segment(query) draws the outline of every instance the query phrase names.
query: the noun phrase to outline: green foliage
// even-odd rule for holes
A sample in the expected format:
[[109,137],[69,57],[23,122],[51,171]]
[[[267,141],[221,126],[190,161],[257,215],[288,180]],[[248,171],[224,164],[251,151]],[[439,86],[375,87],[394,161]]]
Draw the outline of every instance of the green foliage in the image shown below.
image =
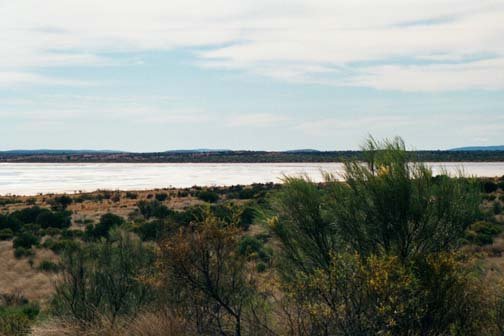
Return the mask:
[[484,192],[488,194],[497,191],[498,187],[497,183],[493,182],[495,181],[488,180],[482,182],[482,188]]
[[18,292],[11,293],[0,293],[0,335],[11,336],[29,335],[31,330],[31,325],[40,312],[40,308],[38,304],[28,302],[28,300]]
[[14,239],[13,243],[13,247],[16,248],[21,247],[26,249],[30,249],[33,245],[38,245],[39,243],[39,238],[29,232],[23,232]]
[[332,255],[331,263],[328,269],[319,269],[310,274],[302,272],[296,274],[295,278],[284,287],[289,308],[301,315],[296,322],[291,321],[291,330],[302,330],[301,335],[481,335],[493,327],[486,322],[490,317],[489,310],[481,308],[485,303],[482,284],[456,255],[443,253],[431,255],[403,264],[398,257],[384,256],[371,256],[363,258],[359,254],[340,253]]
[[108,213],[101,216],[99,223],[94,226],[90,225],[86,228],[86,234],[85,232],[86,237],[96,239],[109,236],[109,233],[112,228],[120,226],[124,223],[124,219],[121,217],[111,213]]
[[34,253],[32,249],[30,248],[18,247],[14,249],[14,254],[15,258],[29,257],[34,256]]
[[217,201],[219,200],[219,196],[216,192],[208,190],[203,190],[199,192],[198,191],[197,198],[205,202],[212,203],[218,202]]
[[168,194],[163,192],[164,193],[156,193],[155,195],[155,199],[160,202],[163,202],[167,200],[168,198]]
[[161,220],[154,220],[152,221],[142,222],[138,224],[136,228],[135,227],[135,232],[139,235],[142,240],[147,241],[155,241],[161,239],[165,234],[169,233],[174,226],[171,221]]
[[[412,162],[401,139],[380,143],[371,138],[363,150],[363,161],[352,161],[345,164],[344,182],[340,182],[328,173],[325,184],[318,185],[305,178],[285,178],[285,185],[272,201],[274,214],[267,223],[281,243],[281,259],[278,265],[290,315],[291,333],[309,335],[476,335],[486,327],[480,322],[489,317],[488,310],[479,309],[484,301],[477,283],[472,282],[473,277],[451,252],[458,247],[469,225],[480,216],[479,185],[475,181],[461,177],[433,176],[432,171],[424,165]],[[473,226],[480,234],[494,234],[490,226]]]
[[35,223],[38,216],[41,212],[46,211],[46,209],[41,208],[37,206],[32,206],[34,207],[23,208],[25,209],[15,211],[9,215],[19,220],[21,223],[26,224],[31,224]]
[[71,250],[77,248],[78,244],[75,240],[65,239],[61,239],[57,240],[53,239],[46,239],[42,245],[45,248],[52,250],[54,253],[59,254],[63,252],[65,250],[69,249]]
[[259,259],[263,262],[268,263],[271,259],[272,253],[271,249],[268,249],[265,247],[263,242],[255,237],[249,236],[244,236],[240,241],[238,246],[238,250],[240,254],[250,259]]
[[266,271],[267,267],[267,264],[261,261],[256,264],[256,270],[258,273],[262,273]]
[[120,315],[134,314],[153,299],[151,287],[142,280],[151,273],[155,257],[153,250],[144,244],[130,233],[120,230],[116,230],[110,233],[110,239],[88,244],[65,250],[61,262],[63,280],[57,287],[52,303],[53,313],[59,316],[66,316],[85,321],[93,321],[99,316],[105,316],[113,321]]
[[64,211],[73,201],[73,199],[67,195],[62,195],[56,197],[51,200],[51,206],[53,210],[58,211]]
[[502,232],[502,228],[497,224],[485,221],[478,221],[470,225],[466,233],[466,239],[475,244],[480,245],[488,245],[493,243],[493,238]]
[[25,316],[21,314],[11,313],[2,313],[0,310],[0,335],[9,336],[19,336],[30,335],[31,331],[31,323],[29,319]]
[[59,272],[60,268],[61,267],[57,264],[51,261],[47,260],[42,260],[44,261],[41,261],[38,267],[38,269],[44,272],[50,272],[55,273]]
[[71,223],[71,215],[68,211],[56,212],[52,212],[48,210],[40,212],[36,218],[36,222],[40,227],[45,228],[57,228],[61,229],[70,227]]
[[132,199],[137,199],[138,195],[137,193],[129,191],[127,191],[125,196],[127,197],[125,198]]
[[21,228],[23,224],[19,219],[12,215],[4,215],[0,214],[0,229],[9,229],[13,231],[11,232],[17,233]]
[[154,217],[159,219],[163,219],[173,214],[173,212],[167,207],[157,200],[145,201],[147,200],[142,200],[137,203],[140,213],[144,218],[148,219]]
[[320,188],[309,180],[298,178],[286,178],[284,190],[277,196],[273,207],[279,215],[271,221],[271,227],[283,243],[288,262],[304,269],[319,267],[326,268],[329,264],[329,255],[331,251],[343,250],[349,247],[363,255],[380,254],[392,254],[406,260],[417,255],[443,251],[457,246],[469,225],[479,214],[479,195],[477,183],[469,179],[441,176],[434,178],[430,169],[420,163],[411,163],[400,139],[380,143],[370,140],[365,151],[365,162],[349,162],[345,164],[345,183],[340,183],[328,174],[326,187]]
[[504,180],[502,180],[498,182],[497,185],[500,190],[504,191]]
[[247,269],[246,257],[237,252],[239,248],[239,236],[240,230],[234,225],[230,225],[207,211],[204,217],[191,228],[180,229],[179,233],[167,238],[160,246],[161,251],[159,265],[160,272],[169,301],[173,308],[189,320],[194,322],[196,327],[200,334],[209,335],[227,335],[266,334],[262,328],[262,323],[250,324],[259,309],[260,296],[257,295],[257,289],[254,282]]
[[309,180],[287,177],[283,188],[275,196],[273,200],[273,207],[276,214],[269,222],[269,226],[282,243],[282,253],[283,257],[282,264],[285,272],[291,273],[301,269],[308,271],[319,268],[328,268],[331,258],[331,251],[337,250],[340,245],[340,241],[334,223],[325,215],[323,194],[317,186]]
[[492,208],[494,214],[497,215],[501,214],[503,209],[501,204],[500,201],[494,201]]
[[11,229],[7,228],[0,230],[0,240],[9,240],[13,238],[13,231]]

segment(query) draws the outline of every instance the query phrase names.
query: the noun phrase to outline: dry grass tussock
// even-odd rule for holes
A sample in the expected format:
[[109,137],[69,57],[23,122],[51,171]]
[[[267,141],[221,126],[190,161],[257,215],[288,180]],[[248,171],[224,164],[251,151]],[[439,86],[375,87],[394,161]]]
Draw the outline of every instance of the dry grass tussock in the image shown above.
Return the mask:
[[98,322],[88,325],[69,320],[54,319],[43,323],[33,328],[31,335],[36,336],[165,336],[196,335],[196,333],[191,331],[185,320],[167,312],[162,311],[160,312],[147,312],[139,314],[133,319],[116,321],[113,325],[108,319],[103,319]]
[[58,279],[58,275],[51,273],[43,272],[38,269],[40,262],[44,260],[57,261],[57,257],[52,251],[45,249],[34,249],[36,254],[31,265],[28,258],[16,259],[13,253],[12,242],[8,241],[0,241],[0,292],[5,293],[10,293],[21,290],[23,295],[31,301],[39,301],[42,305],[50,297],[54,291],[54,282]]

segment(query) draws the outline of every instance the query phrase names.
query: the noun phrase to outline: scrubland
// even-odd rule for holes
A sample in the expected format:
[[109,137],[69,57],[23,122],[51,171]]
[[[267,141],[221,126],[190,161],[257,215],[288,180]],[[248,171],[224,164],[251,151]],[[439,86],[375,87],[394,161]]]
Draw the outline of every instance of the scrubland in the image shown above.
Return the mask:
[[477,179],[460,176],[435,176],[421,164],[410,164],[411,159],[400,139],[381,142],[370,140],[365,146],[364,161],[347,161],[344,182],[338,182],[328,173],[325,183],[314,183],[304,178],[286,177],[283,184],[135,191],[102,191],[69,195],[5,196],[0,198],[0,335],[264,335],[501,335],[504,330],[504,211],[504,177]]

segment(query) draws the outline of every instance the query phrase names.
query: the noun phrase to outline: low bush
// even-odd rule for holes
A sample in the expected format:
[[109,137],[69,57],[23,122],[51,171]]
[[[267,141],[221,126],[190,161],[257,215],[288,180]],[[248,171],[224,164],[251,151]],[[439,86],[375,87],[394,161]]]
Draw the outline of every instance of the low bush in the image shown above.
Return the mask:
[[263,262],[269,263],[271,259],[272,250],[265,248],[264,243],[260,240],[255,237],[248,236],[244,236],[240,241],[238,247],[239,253],[249,259],[259,259]]
[[124,224],[124,219],[121,217],[111,213],[108,213],[101,216],[100,222],[93,227],[92,225],[88,225],[86,229],[86,234],[85,232],[86,237],[95,239],[103,237],[108,237],[110,231],[113,227],[117,227]]
[[494,201],[493,206],[493,210],[494,214],[498,215],[502,213],[502,206],[500,202],[501,201]]
[[21,247],[26,249],[30,249],[33,245],[38,245],[39,243],[39,238],[29,232],[23,232],[13,240],[13,247],[16,248]]
[[31,323],[29,319],[25,316],[21,314],[9,313],[0,313],[0,335],[7,336],[19,336],[30,335],[31,331]]
[[216,193],[212,191],[207,190],[203,190],[199,192],[198,191],[197,198],[205,202],[212,203],[213,203],[217,202],[219,199],[219,195]]
[[484,181],[482,184],[483,189],[485,193],[492,193],[498,190],[498,186],[495,182],[491,181],[487,180],[489,181]]
[[73,203],[73,199],[70,196],[66,195],[62,195],[56,197],[51,200],[50,199],[51,207],[52,209],[56,211],[62,211],[66,209],[69,205]]
[[126,191],[125,197],[129,199],[136,199],[138,198],[138,194],[136,192],[132,192],[128,191],[127,193]]
[[42,212],[36,217],[36,222],[40,227],[45,228],[57,228],[61,229],[70,227],[71,223],[71,215],[68,211],[56,212],[52,212],[47,210]]
[[57,264],[51,261],[47,260],[42,260],[44,261],[41,261],[38,267],[38,269],[44,272],[50,272],[55,273],[59,272],[60,268],[61,267]]
[[472,224],[468,229],[466,233],[466,239],[475,244],[480,245],[487,245],[493,243],[493,238],[499,234],[503,230],[499,225],[485,221],[479,221]]
[[20,258],[33,256],[34,254],[33,250],[30,248],[18,247],[14,249],[14,254],[15,258],[19,259]]
[[168,194],[166,193],[156,193],[155,195],[155,199],[160,202],[162,202],[168,199]]
[[9,240],[13,238],[13,231],[10,229],[7,228],[5,229],[0,230],[0,240]]
[[263,262],[258,262],[256,265],[256,270],[258,273],[262,273],[266,271],[267,267],[267,265]]
[[154,217],[159,219],[163,219],[169,216],[174,212],[157,200],[145,201],[147,200],[142,200],[137,203],[138,208],[140,213],[144,218],[148,219]]
[[59,254],[68,249],[73,249],[77,247],[78,243],[74,240],[63,239],[61,240],[48,239],[41,245],[45,248],[52,250],[54,253]]

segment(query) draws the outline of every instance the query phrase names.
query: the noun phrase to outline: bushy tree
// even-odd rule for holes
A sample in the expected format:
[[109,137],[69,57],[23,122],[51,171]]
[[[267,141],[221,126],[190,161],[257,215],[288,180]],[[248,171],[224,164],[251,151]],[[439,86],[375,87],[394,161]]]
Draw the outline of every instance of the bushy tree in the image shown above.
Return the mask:
[[246,261],[246,257],[238,252],[240,230],[235,225],[231,225],[216,217],[209,210],[202,220],[195,223],[190,227],[182,228],[178,233],[164,241],[160,247],[161,252],[159,266],[173,308],[177,310],[188,319],[194,321],[199,334],[212,335],[252,335],[256,334],[267,335],[268,331],[262,323],[258,321],[257,314],[259,298],[256,294],[257,288]]
[[433,176],[432,171],[423,164],[412,162],[401,139],[379,142],[370,138],[363,151],[364,161],[346,162],[342,181],[327,173],[325,184],[318,185],[305,178],[286,178],[284,186],[272,201],[274,215],[269,220],[269,226],[282,245],[278,265],[286,300],[291,303],[288,315],[296,334],[307,335],[477,335],[488,310],[470,308],[483,305],[481,293],[470,279],[474,274],[461,262],[455,260],[453,253],[461,242],[467,228],[479,215],[479,186],[473,180],[461,177]]
[[143,281],[152,273],[155,258],[155,254],[152,248],[144,244],[135,235],[119,229],[111,232],[110,239],[78,246],[66,250],[62,257],[61,266],[62,281],[56,286],[56,294],[52,302],[53,312],[57,315],[70,317],[82,321],[92,321],[99,316],[109,318],[112,322],[120,315],[132,315],[152,301],[153,297],[152,287]]
[[123,224],[124,224],[124,219],[116,214],[108,213],[101,216],[99,223],[94,226],[90,224],[86,229],[86,236],[89,238],[98,239],[104,237],[108,237],[110,230]]

